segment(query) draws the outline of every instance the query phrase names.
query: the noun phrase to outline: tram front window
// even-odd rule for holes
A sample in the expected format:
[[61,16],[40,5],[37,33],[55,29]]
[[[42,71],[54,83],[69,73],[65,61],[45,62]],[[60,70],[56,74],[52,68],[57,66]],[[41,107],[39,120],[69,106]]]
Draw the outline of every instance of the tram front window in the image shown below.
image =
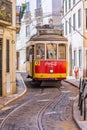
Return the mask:
[[57,59],[57,45],[53,43],[50,43],[46,45],[46,47],[47,59]]
[[44,59],[45,57],[45,45],[41,43],[37,44],[36,45],[36,59]]
[[58,49],[58,59],[66,59],[66,45],[62,44],[59,44]]

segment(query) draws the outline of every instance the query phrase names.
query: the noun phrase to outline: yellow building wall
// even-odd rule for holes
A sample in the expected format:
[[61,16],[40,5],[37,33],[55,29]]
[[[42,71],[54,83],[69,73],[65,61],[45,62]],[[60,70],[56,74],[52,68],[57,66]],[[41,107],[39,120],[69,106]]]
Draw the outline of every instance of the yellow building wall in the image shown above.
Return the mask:
[[[4,28],[3,41],[3,47],[2,51],[3,49],[2,56],[3,56],[2,59],[2,68],[3,66],[2,71],[2,95],[4,96],[8,94],[11,94],[16,93],[17,89],[16,88],[16,47],[15,43],[16,43],[15,39],[14,35],[15,37],[15,31],[11,29]],[[9,72],[6,72],[6,40],[8,39],[10,43],[9,44]]]
[[[6,23],[6,22],[2,20],[1,22],[0,20],[0,29],[4,31],[2,32],[4,33],[0,34],[0,38],[4,39],[3,40],[2,45],[2,96],[5,96],[9,94],[13,94],[17,92],[16,81],[16,0],[10,0],[12,3],[12,23],[10,24],[11,23]],[[6,72],[6,40],[9,40],[9,72]]]

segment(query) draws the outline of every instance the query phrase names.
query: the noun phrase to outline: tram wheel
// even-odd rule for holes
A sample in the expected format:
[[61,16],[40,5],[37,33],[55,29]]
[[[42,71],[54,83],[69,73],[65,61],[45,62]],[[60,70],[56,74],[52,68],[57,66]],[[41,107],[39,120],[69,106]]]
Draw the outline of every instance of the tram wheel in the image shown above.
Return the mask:
[[38,81],[33,79],[31,82],[31,85],[34,86],[40,86],[42,81]]

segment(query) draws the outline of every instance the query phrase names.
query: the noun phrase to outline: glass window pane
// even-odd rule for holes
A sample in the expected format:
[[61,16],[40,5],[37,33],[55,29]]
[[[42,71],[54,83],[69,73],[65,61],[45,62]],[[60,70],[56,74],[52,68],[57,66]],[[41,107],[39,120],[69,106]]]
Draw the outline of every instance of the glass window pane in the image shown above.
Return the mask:
[[50,43],[46,45],[46,49],[47,59],[57,59],[57,44],[51,43]]
[[74,32],[76,28],[75,21],[76,23],[75,18],[75,14],[73,14],[73,28]]
[[73,6],[75,4],[75,0],[73,0]]
[[63,1],[65,2],[65,14],[67,11],[67,0]]
[[65,35],[67,35],[67,21],[65,21]]
[[30,34],[30,25],[27,25],[26,28],[26,36],[27,38]]
[[83,66],[82,65],[82,50],[80,48],[79,53],[79,67]]
[[71,16],[69,19],[69,33],[71,33]]
[[37,0],[37,8],[41,8],[41,0]]
[[87,29],[87,8],[86,10],[86,31]]
[[26,12],[29,12],[30,10],[30,3],[28,1],[26,4],[27,8],[26,6]]
[[36,44],[36,59],[44,59],[45,57],[45,45],[40,43],[38,44]]
[[69,10],[71,7],[71,0],[69,0]]
[[76,54],[76,50],[74,50],[74,65],[75,67],[77,63]]
[[78,12],[78,28],[82,27],[81,26],[81,9],[79,9]]

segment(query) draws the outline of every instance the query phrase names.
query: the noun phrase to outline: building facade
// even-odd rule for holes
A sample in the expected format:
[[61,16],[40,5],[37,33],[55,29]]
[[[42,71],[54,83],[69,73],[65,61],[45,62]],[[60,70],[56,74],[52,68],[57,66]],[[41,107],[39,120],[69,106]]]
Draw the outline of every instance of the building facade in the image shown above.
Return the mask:
[[[43,1],[44,0],[36,0],[30,1],[32,0],[26,0],[26,3],[27,7],[25,11],[24,15],[21,22],[21,29],[19,34],[17,34],[17,44],[16,48],[17,52],[17,69],[22,71],[26,70],[26,60],[25,62],[26,56],[26,43],[29,41],[30,37],[37,33],[36,26],[48,24],[51,25],[49,26],[53,25],[57,26],[60,25],[61,19],[61,12],[60,14],[61,6],[61,0],[49,0],[51,1],[47,0]],[[16,6],[22,5],[22,3],[17,3],[20,4]]]
[[84,51],[84,67],[83,65],[84,69],[83,72],[84,70],[84,76],[87,77],[87,0],[84,0],[83,7],[83,15],[84,13],[83,18],[83,22],[84,24],[83,29],[84,37],[83,42],[84,44],[83,43]]
[[85,0],[81,1],[83,0],[64,0],[63,3],[63,10],[64,8],[63,14],[62,21],[64,29],[64,35],[68,40],[69,47],[68,50],[69,54],[68,52],[68,62],[69,60],[68,67],[69,67],[68,74],[70,76],[75,76],[75,69],[78,69],[78,78],[82,77],[86,77],[87,76],[86,72],[87,70],[86,63],[87,65],[86,61],[87,62],[85,55],[86,55],[86,51],[85,50],[87,45],[86,40],[86,19],[87,15],[85,10],[84,5],[87,5],[86,1]]
[[15,16],[16,10],[16,1],[14,0],[0,0],[0,63],[1,61],[0,66],[0,96],[7,96],[5,95],[16,93],[17,89],[16,91],[16,73],[15,75],[16,69],[16,29],[17,31],[16,24],[16,14]]

